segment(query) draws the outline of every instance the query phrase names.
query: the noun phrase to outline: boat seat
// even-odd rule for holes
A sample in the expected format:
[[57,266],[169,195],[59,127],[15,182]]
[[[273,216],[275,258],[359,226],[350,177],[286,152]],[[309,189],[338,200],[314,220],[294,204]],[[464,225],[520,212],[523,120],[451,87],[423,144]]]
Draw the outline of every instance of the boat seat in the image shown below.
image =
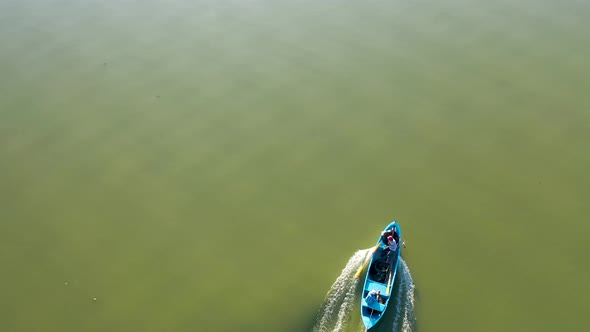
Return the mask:
[[381,292],[381,294],[385,294],[386,292],[386,290],[387,284],[382,283],[374,281],[369,279],[369,280],[366,281],[365,288],[364,296],[366,296],[369,290],[374,289]]
[[369,305],[366,301],[364,297],[362,300],[362,306],[364,306],[378,311],[383,312],[385,309],[385,305],[383,304],[377,303],[373,303],[375,304]]

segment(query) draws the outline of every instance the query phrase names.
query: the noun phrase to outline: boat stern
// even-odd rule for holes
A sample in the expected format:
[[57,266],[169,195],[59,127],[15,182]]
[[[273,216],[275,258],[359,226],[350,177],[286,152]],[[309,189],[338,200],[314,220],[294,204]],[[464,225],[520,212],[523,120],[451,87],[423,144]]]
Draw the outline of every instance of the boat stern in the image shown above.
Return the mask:
[[379,318],[375,317],[372,317],[362,316],[363,323],[366,329],[368,330],[370,329],[378,323],[380,316],[379,314]]

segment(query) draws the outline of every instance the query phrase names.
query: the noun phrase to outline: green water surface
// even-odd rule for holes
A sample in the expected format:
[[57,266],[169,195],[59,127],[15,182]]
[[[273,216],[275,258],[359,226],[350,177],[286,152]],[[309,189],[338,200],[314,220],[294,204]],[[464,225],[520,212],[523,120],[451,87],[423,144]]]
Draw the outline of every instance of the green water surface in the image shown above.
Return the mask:
[[[324,297],[353,252],[372,246],[379,231],[394,218],[401,223],[408,246],[403,253],[416,285],[415,327],[418,332],[589,331],[590,170],[590,3],[586,1],[346,0],[178,0],[174,1],[90,0],[3,0],[0,9],[0,332],[310,331]],[[392,331],[384,321],[378,331]]]

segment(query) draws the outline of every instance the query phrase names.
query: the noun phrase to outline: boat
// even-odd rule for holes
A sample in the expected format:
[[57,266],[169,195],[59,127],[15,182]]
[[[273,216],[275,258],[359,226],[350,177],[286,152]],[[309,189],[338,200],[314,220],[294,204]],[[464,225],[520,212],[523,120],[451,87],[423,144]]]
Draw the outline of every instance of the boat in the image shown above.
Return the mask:
[[[395,252],[391,252],[380,236],[373,251],[366,275],[361,298],[361,310],[362,320],[367,331],[377,324],[384,314],[389,304],[397,269],[401,254],[402,241],[401,239],[402,233],[399,225],[396,221],[392,221],[383,231],[395,229],[397,233],[397,238],[398,247]],[[371,301],[367,302],[367,295],[374,290],[380,292],[381,301]]]

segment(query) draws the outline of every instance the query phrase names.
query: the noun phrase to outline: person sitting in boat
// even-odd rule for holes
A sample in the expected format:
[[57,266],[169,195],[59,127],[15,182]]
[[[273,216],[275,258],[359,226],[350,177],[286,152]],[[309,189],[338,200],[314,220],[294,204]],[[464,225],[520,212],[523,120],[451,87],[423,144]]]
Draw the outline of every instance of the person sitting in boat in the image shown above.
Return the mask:
[[392,229],[384,231],[381,234],[381,238],[383,243],[387,246],[389,245],[388,241],[388,237],[392,236],[395,239],[396,243],[399,241],[399,236],[396,230],[396,227],[393,227]]
[[388,240],[388,244],[383,250],[381,254],[382,259],[384,256],[386,264],[389,264],[392,252],[394,253],[396,252],[398,248],[397,243],[393,237],[394,236],[389,236],[387,240]]
[[389,236],[388,239],[388,247],[390,251],[395,252],[397,249],[397,241],[394,236]]
[[397,242],[394,237],[390,235],[387,239],[387,246],[384,250],[384,253],[390,254],[388,253],[393,252],[397,251]]
[[370,306],[378,303],[382,303],[382,299],[380,295],[380,291],[373,289],[367,294],[367,295],[365,299],[366,301]]

